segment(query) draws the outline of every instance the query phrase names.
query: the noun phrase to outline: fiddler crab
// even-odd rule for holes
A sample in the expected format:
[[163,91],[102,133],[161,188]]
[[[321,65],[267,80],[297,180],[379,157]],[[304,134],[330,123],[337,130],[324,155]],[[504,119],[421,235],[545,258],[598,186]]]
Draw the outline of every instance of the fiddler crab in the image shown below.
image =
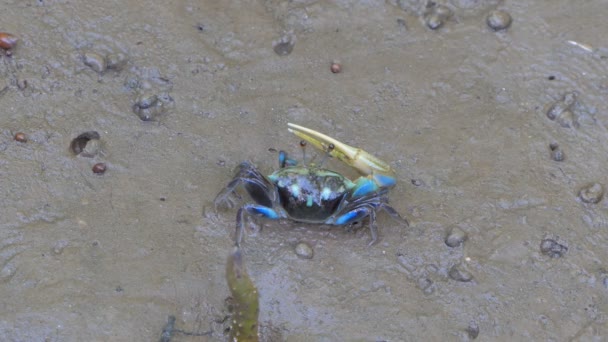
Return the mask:
[[[409,225],[408,221],[400,216],[398,212],[388,204],[388,190],[396,184],[396,174],[388,164],[363,150],[349,146],[319,132],[294,124],[288,123],[288,130],[303,139],[300,144],[303,150],[303,162],[301,166],[283,151],[279,152],[279,169],[268,176],[261,174],[253,164],[247,161],[241,163],[234,177],[223,190],[219,192],[214,201],[216,207],[223,205],[232,208],[241,197],[236,191],[240,185],[244,188],[255,203],[244,204],[237,210],[235,244],[239,247],[243,234],[246,217],[260,217],[273,220],[288,219],[299,222],[342,226],[351,225],[368,217],[371,236],[370,246],[378,241],[378,229],[376,223],[376,213],[380,210],[386,211],[391,217],[405,225]],[[364,176],[352,181],[340,174],[321,167],[327,157],[334,157],[356,169]],[[325,152],[325,158],[317,165],[312,163],[306,164],[305,146],[307,142]]]

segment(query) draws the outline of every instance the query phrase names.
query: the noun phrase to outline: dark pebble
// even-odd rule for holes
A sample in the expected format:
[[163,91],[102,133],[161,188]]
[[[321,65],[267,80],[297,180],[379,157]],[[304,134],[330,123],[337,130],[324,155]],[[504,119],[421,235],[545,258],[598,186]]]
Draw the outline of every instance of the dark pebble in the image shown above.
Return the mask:
[[548,256],[552,258],[560,258],[568,251],[568,247],[564,244],[560,243],[555,239],[550,238],[546,238],[541,241],[540,247],[541,253]]
[[20,132],[19,132],[14,135],[14,140],[18,141],[19,142],[23,143],[27,142],[27,137],[24,133]]
[[430,278],[422,277],[424,278],[419,278],[417,282],[418,287],[426,294],[432,294],[434,291],[433,282]]
[[102,174],[106,172],[107,167],[105,163],[97,163],[92,167],[92,171],[96,174]]
[[341,71],[341,64],[337,63],[338,62],[333,62],[330,67],[331,72],[334,73],[340,73]]

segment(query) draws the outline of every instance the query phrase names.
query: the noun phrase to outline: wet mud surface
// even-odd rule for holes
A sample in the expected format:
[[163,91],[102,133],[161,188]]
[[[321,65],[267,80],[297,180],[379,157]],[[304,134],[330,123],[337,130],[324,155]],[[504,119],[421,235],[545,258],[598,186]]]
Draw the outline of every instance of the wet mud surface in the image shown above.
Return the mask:
[[[391,205],[411,222],[404,228],[382,212],[378,216],[380,243],[368,248],[369,231],[269,221],[262,231],[246,233],[242,245],[248,271],[259,293],[259,330],[264,341],[563,340],[601,340],[607,336],[608,264],[608,205],[603,192],[607,185],[608,49],[605,42],[605,1],[536,1],[271,1],[73,2],[69,1],[3,1],[3,30],[19,37],[18,45],[0,57],[0,298],[0,341],[225,341],[230,333],[226,259],[232,248],[236,210],[213,210],[213,198],[232,177],[234,167],[247,158],[268,174],[277,166],[277,149],[299,155],[298,139],[287,131],[287,122],[304,125],[377,155],[398,170],[398,184],[390,193]],[[357,172],[331,160],[328,165],[354,178]],[[73,141],[86,132],[89,142]],[[301,256],[302,244],[311,249]]]

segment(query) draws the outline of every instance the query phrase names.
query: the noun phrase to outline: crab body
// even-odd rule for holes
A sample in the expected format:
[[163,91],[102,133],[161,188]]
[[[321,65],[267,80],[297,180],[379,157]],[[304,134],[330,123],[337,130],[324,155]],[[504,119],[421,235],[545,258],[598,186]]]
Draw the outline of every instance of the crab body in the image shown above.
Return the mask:
[[407,225],[407,220],[403,219],[388,203],[388,191],[395,183],[395,175],[389,165],[360,149],[356,149],[320,133],[297,125],[289,124],[290,130],[316,147],[354,167],[366,175],[353,181],[336,172],[313,165],[298,165],[296,161],[287,157],[287,153],[280,151],[279,162],[280,169],[267,176],[262,175],[252,163],[248,162],[241,163],[233,179],[216,197],[215,204],[232,206],[240,197],[236,191],[236,187],[243,186],[255,203],[242,205],[237,214],[235,244],[239,245],[243,234],[245,215],[270,219],[285,218],[300,222],[335,225],[348,225],[369,217],[372,240],[369,245],[377,242],[376,211],[383,210],[395,219]]
[[277,170],[267,178],[277,187],[281,207],[289,218],[297,221],[313,223],[329,223],[334,214],[338,212],[349,192],[355,185],[352,181],[337,173],[329,170],[295,166]]

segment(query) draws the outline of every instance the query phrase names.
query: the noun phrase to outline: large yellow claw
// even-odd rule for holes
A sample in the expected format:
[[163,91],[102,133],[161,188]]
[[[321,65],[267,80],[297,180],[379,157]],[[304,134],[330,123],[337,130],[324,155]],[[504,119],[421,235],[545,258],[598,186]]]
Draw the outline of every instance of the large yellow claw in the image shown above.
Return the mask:
[[[369,178],[374,180],[378,186],[385,187],[389,187],[394,185],[396,181],[396,175],[390,165],[365,151],[359,148],[352,147],[337,140],[314,130],[290,123],[288,123],[288,130],[311,144],[318,149],[326,152],[345,163],[356,169],[361,173]],[[333,145],[333,149],[329,146]]]

